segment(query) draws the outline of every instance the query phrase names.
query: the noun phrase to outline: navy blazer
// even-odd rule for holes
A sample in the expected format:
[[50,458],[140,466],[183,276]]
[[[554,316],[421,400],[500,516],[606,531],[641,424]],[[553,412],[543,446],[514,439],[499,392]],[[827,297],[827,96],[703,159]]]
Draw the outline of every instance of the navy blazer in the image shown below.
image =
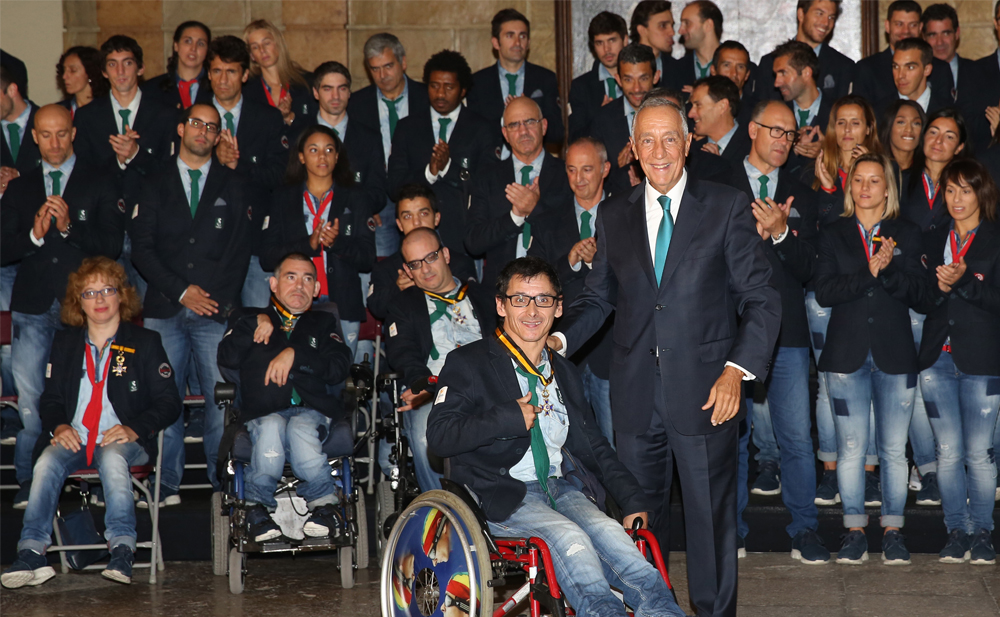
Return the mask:
[[[544,138],[546,142],[559,144],[563,141],[565,133],[559,96],[558,84],[555,73],[548,69],[525,61],[525,74],[522,94],[534,100],[541,109],[543,118],[547,120],[547,130]],[[491,128],[494,146],[503,143],[501,124],[506,104],[503,98],[497,64],[492,64],[473,74],[473,86],[467,93],[466,100],[469,108],[474,110],[486,120]]]
[[[526,484],[509,476],[509,469],[515,466],[530,448],[530,434],[517,401],[522,395],[511,358],[493,335],[484,334],[484,338],[450,352],[438,380],[439,391],[427,425],[428,446],[431,452],[451,459],[451,479],[466,486],[476,494],[488,520],[504,521],[522,502],[526,493]],[[582,384],[572,362],[552,352],[551,359],[558,391],[564,399],[570,424],[564,448],[593,473],[620,506],[625,515],[652,511],[653,505],[634,477],[621,462],[601,433],[584,393]]]
[[[381,137],[381,127],[379,119],[379,106],[383,97],[382,93],[374,83],[353,93],[348,104],[348,115],[378,133]],[[426,86],[422,83],[405,76],[407,83],[407,92],[409,97],[408,108],[408,115],[419,115],[429,111],[429,100]]]
[[[621,96],[598,110],[586,133],[603,143],[607,151],[608,160],[611,164],[611,170],[605,181],[605,189],[613,193],[623,193],[632,187],[628,172],[628,167],[618,167],[618,154],[629,144],[630,136],[630,129],[629,122],[625,116],[625,97]],[[642,177],[641,169],[637,163],[632,163],[638,177]]]
[[[655,403],[655,388],[661,388],[667,417],[677,431],[686,435],[708,434],[724,428],[711,426],[711,413],[700,410],[728,360],[738,365],[762,381],[766,379],[781,320],[780,294],[771,281],[772,273],[756,230],[747,196],[735,189],[688,176],[659,286],[654,279],[654,265],[649,246],[644,199],[645,183],[603,202],[597,224],[597,253],[584,290],[569,308],[560,329],[567,339],[567,352],[572,354],[595,333],[611,312],[616,310],[611,371],[611,398],[615,402],[614,431],[639,435],[648,429]],[[742,404],[737,421],[745,412]]]
[[[314,118],[310,116],[310,109],[314,98],[312,92],[312,74],[303,70],[301,74],[307,85],[293,84],[289,87],[288,93],[292,100],[291,110],[295,115],[291,125],[285,125],[285,130],[290,134],[297,135],[304,127],[313,123]],[[243,87],[242,91],[246,98],[260,105],[271,107],[267,97],[266,87],[262,76],[255,76],[251,74]],[[284,118],[281,122],[284,126]]]
[[[599,78],[600,61],[595,60],[590,70],[572,80],[569,98],[570,113],[569,118],[569,139],[570,143],[587,134],[588,129],[600,109],[607,93],[607,84]],[[616,83],[616,92],[621,93],[621,87]]]
[[[977,85],[981,104],[995,106],[1000,100],[1000,64],[996,50],[975,62],[979,77]],[[985,120],[974,127],[976,131],[973,137],[978,151],[987,148],[991,142],[992,135],[990,135],[989,124]]]
[[[955,103],[949,91],[942,90],[941,88],[934,87],[933,83],[928,82],[931,86],[931,95],[926,112],[928,116],[946,107],[955,107]],[[878,100],[872,101],[872,105],[875,112],[877,121],[881,122],[889,108],[900,98],[894,86],[890,94]]]
[[[814,173],[815,159],[798,155],[795,151],[791,150],[785,167],[797,178],[801,179],[803,183],[810,184]],[[818,112],[808,126],[813,127],[820,127],[818,139],[822,143],[829,121],[832,107],[836,99],[824,92],[823,94]],[[794,106],[791,101],[785,103],[795,116]],[[798,117],[795,121],[798,125]]]
[[[908,220],[916,224],[922,231],[926,231],[949,226],[951,219],[945,200],[945,191],[943,186],[939,186],[931,207],[930,208],[922,180],[922,172],[911,168],[900,173],[900,185],[899,190],[901,215]],[[916,177],[912,176],[916,172]]]
[[[824,94],[824,99],[829,99],[830,103],[850,93],[852,84],[855,78],[856,68],[856,63],[847,56],[835,49],[828,43],[824,43],[818,56],[819,64],[819,73],[816,77],[815,82],[817,86]],[[756,93],[758,100],[778,100],[782,98],[779,91],[774,86],[773,53],[769,53],[761,58],[756,78],[759,82]]]
[[[895,86],[892,70],[893,51],[888,47],[882,51],[866,57],[857,62],[855,78],[852,93],[864,97],[873,105],[877,102],[892,95],[898,96]],[[951,93],[954,88],[954,84],[949,64],[934,57],[932,73],[928,81],[932,84],[932,90],[938,90],[945,93]],[[882,123],[882,117],[877,115],[877,122]]]
[[22,176],[40,166],[42,161],[38,146],[35,142],[32,133],[36,111],[40,108],[32,102],[27,101],[30,111],[24,134],[21,140],[17,160],[14,160],[7,142],[9,135],[5,134],[0,139],[0,166],[15,168]]
[[[147,80],[140,86],[144,97],[154,100],[162,107],[175,110],[178,123],[184,110],[175,75],[165,73]],[[198,88],[196,96],[192,104],[212,104],[213,93],[206,71],[198,81]]]

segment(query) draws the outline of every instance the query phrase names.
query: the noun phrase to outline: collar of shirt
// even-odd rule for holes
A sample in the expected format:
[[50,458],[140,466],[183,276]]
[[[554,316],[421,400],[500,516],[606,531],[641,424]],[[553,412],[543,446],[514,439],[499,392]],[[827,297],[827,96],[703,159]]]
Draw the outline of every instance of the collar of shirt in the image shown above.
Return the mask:
[[142,89],[137,89],[135,96],[128,106],[123,108],[113,94],[107,95],[110,97],[115,121],[120,134],[122,130],[122,117],[118,112],[125,108],[131,112],[129,116],[130,128],[134,126],[142,96]]
[[[87,352],[91,354],[95,360],[95,376],[99,378],[103,373],[104,358],[110,359],[110,353],[104,354],[109,351],[117,335],[117,333],[106,341],[104,347],[100,349],[89,339],[89,332],[85,336],[85,341],[87,348]],[[86,368],[86,362],[84,362],[84,368]],[[98,367],[102,370],[97,371]]]
[[812,48],[817,57],[819,56],[822,50],[823,44],[824,43],[821,43]]
[[[310,205],[318,211],[318,207],[325,200],[327,195],[336,188],[332,186],[329,190],[320,197],[319,203],[313,202],[308,202],[305,193],[309,191],[303,187],[304,191],[302,197],[302,206],[307,232],[311,234],[313,229],[314,216],[310,207]],[[332,208],[332,201],[323,215],[326,221],[330,221],[330,211]],[[325,255],[325,251],[322,253]]]
[[321,113],[317,112],[316,121],[317,119],[317,124],[321,125],[336,131],[342,142],[345,138],[348,121],[348,114],[344,113],[342,120],[336,125],[332,125],[323,118]]
[[447,118],[451,120],[446,127],[446,137],[445,141],[449,142],[463,106],[461,102],[456,108],[446,115],[442,115],[431,107],[430,112],[435,139],[437,141],[440,131],[440,119]]
[[60,166],[56,167],[43,160],[42,164],[46,193],[47,197],[52,195],[52,180],[49,173],[57,170],[63,173],[60,179],[61,192],[64,194],[70,176],[75,166],[77,157],[74,152],[70,157],[65,160]]
[[654,73],[659,70],[661,77],[661,82],[663,78],[663,54],[661,53],[656,56],[656,64]]
[[232,109],[228,110],[223,107],[218,101],[216,97],[213,94],[212,103],[216,108],[220,116],[220,121],[221,129],[224,130],[228,127],[225,118],[225,113],[231,113],[233,116],[233,124],[236,131],[238,134],[239,123],[241,116],[242,105],[244,100],[241,94],[239,99]]
[[533,181],[539,177],[544,159],[545,153],[544,147],[537,157],[529,163],[522,162],[516,155],[512,155],[511,158],[514,168],[514,181],[520,184],[521,180],[520,176],[522,168],[529,164],[533,167],[529,174],[529,181]]
[[510,95],[509,88],[509,83],[505,75],[512,74],[517,75],[517,80],[518,92],[524,95],[524,86],[526,61],[523,61],[521,65],[517,71],[513,73],[508,73],[497,61],[497,66],[501,89],[502,96],[504,100]]
[[[598,61],[598,78],[601,83],[606,84],[606,80],[614,77],[602,63]],[[605,86],[604,91],[606,94],[607,90],[606,85]],[[616,81],[616,83],[616,89],[618,86]]]
[[[655,255],[656,240],[663,213],[663,209],[658,200],[662,194],[652,187],[647,178],[645,183],[644,196],[645,215],[651,256]],[[671,200],[670,214],[676,224],[679,210],[688,179],[686,168],[677,183],[666,194]]]
[[[749,162],[749,156],[744,158],[743,164],[755,199],[759,199],[760,187],[760,177],[764,175],[763,173]],[[779,169],[775,168],[772,172],[766,175],[768,179],[768,192],[772,199],[777,192]]]
[[[388,106],[383,100],[385,97],[381,91],[376,88],[376,100],[378,112],[380,133],[382,137],[384,160],[385,165],[387,166],[391,150],[391,146],[392,136],[390,130]],[[404,88],[401,95],[402,99],[395,105],[399,120],[408,116],[409,106],[408,78],[404,77]]]
[[720,154],[722,154],[735,134],[740,125],[735,120],[733,127],[722,137],[717,142],[709,138],[709,143],[714,143],[718,145]]
[[710,61],[704,66],[699,63],[698,57],[696,53],[692,53],[692,56],[696,79],[700,78],[701,74],[709,75],[709,70],[712,64],[712,61]]
[[[818,95],[817,97],[807,109],[809,114],[807,119],[806,126],[811,125],[812,122],[818,114],[822,101],[822,90],[817,87]],[[798,104],[797,102],[793,101],[793,110],[795,114],[796,123],[799,121],[799,111],[804,111]]]
[[634,118],[635,109],[631,105],[627,97],[623,93],[621,97],[623,101],[624,107],[624,116],[631,136],[632,126]]
[[[177,165],[182,183],[188,202],[190,202],[191,194],[191,178],[188,172],[193,169],[184,162],[180,156],[176,156]],[[202,173],[198,181],[198,193],[199,197],[202,195],[212,162],[211,157],[202,167],[198,168]]]
[[[924,111],[926,113],[928,108],[931,97],[931,84],[928,80],[924,91],[915,101]],[[899,94],[899,99],[906,99],[909,97]]]
[[9,136],[7,132],[7,126],[14,124],[18,126],[23,144],[28,121],[32,107],[31,101],[26,101],[26,106],[23,112],[13,121],[3,120],[0,124],[2,124],[5,139],[9,139]]
[[949,64],[953,78],[953,82],[956,88],[958,84],[959,70],[960,61],[957,52],[949,62]]
[[[205,77],[206,72],[203,68],[190,86],[190,98],[193,103],[195,101],[201,82]],[[175,72],[174,77],[175,86],[176,84],[179,88],[179,85],[182,80]]]
[[575,196],[573,200],[578,231],[581,226],[581,215],[585,212],[589,212],[591,215],[591,229],[593,231],[599,207],[606,197],[606,193],[602,190],[601,198],[599,202],[588,210],[581,206]]

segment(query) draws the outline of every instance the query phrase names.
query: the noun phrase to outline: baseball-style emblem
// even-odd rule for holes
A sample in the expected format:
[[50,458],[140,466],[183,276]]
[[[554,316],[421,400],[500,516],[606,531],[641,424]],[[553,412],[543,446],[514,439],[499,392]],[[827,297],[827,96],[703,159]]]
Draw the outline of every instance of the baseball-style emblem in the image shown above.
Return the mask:
[[928,261],[927,256],[928,255],[925,254],[921,255],[920,260],[922,265],[926,270],[928,267]]
[[376,225],[375,221],[373,217],[370,217],[367,221],[367,225],[370,231],[374,233],[376,229]]
[[168,363],[164,362],[158,367],[158,371],[161,377],[165,379],[172,377],[172,369]]
[[289,148],[289,142],[287,136],[283,135],[281,138],[281,143],[284,148],[287,149]]
[[343,343],[343,341],[341,337],[336,333],[331,333],[329,337],[339,343]]
[[792,229],[794,230],[791,230],[793,235],[796,237],[798,236],[798,230]]
[[983,274],[979,273],[974,273],[975,278],[980,281],[984,281],[984,277]]
[[124,214],[126,211],[126,207],[125,203],[123,199],[119,199],[117,203],[118,208],[120,212]]
[[248,206],[247,209],[247,213],[248,219],[252,221],[253,219],[252,210],[252,206]]

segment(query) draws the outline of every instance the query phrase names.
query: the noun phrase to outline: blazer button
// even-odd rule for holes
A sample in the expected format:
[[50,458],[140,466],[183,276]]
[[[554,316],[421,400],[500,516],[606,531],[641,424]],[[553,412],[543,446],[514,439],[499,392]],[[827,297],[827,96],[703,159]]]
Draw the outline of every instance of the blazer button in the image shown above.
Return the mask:
[[659,304],[658,303],[655,307],[655,310],[660,311],[658,310],[662,310],[663,306]]
[[656,353],[655,349],[650,349],[649,352],[650,355],[656,355]]
[[517,448],[516,450],[516,454],[521,455],[523,455],[524,451],[524,449],[522,448]]
[[51,262],[55,264],[58,263],[58,259],[57,257],[53,257]]
[[195,244],[196,240],[193,237],[189,239],[189,243],[191,244]]
[[870,317],[869,319],[868,317],[868,323],[870,323],[870,324],[874,322],[874,319]]
[[950,296],[951,299],[955,299],[957,298],[957,294],[955,293],[951,293]]
[[955,321],[953,320],[949,320],[949,324],[950,326],[954,326],[955,325]]
[[500,468],[499,471],[499,475],[506,475],[507,470],[505,469],[507,468]]
[[194,268],[194,264],[193,263],[189,263],[187,266],[188,269],[192,269]]
[[874,293],[873,290],[869,290],[867,294],[868,297],[873,297]]

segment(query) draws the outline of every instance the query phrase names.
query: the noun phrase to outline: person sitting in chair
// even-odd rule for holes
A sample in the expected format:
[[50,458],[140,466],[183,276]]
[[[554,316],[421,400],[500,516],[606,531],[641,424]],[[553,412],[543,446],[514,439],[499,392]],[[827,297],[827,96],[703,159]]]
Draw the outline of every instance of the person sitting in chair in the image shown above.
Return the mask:
[[291,253],[278,263],[270,280],[271,307],[236,317],[219,346],[218,361],[220,368],[238,372],[241,403],[238,421],[246,424],[253,448],[251,462],[245,472],[245,494],[250,535],[257,542],[266,542],[281,537],[281,529],[270,515],[278,507],[274,492],[282,476],[286,458],[299,482],[296,493],[306,501],[310,513],[302,532],[309,537],[338,537],[342,527],[341,516],[336,506],[339,502],[327,458],[322,449],[320,428],[326,429],[343,417],[343,407],[327,388],[345,382],[351,368],[351,353],[342,340],[335,315],[321,310],[311,310],[313,299],[319,295],[320,286],[312,260],[303,254]]
[[426,430],[431,450],[450,459],[450,479],[469,488],[481,505],[492,533],[504,537],[539,537],[548,544],[554,558],[556,578],[577,615],[625,615],[624,608],[611,592],[609,584],[622,591],[626,602],[637,614],[683,616],[663,578],[641,555],[621,525],[603,513],[584,493],[562,477],[561,464],[565,456],[595,476],[625,512],[624,526],[628,528],[637,517],[645,521],[652,504],[632,474],[620,463],[598,426],[573,363],[545,347],[554,319],[562,315],[561,287],[554,267],[539,258],[523,257],[506,264],[497,278],[496,310],[503,319],[502,325],[479,340],[452,351],[438,379],[438,390]]
[[156,458],[156,434],[176,421],[182,408],[172,369],[157,333],[129,323],[141,308],[136,291],[128,285],[123,267],[108,257],[90,257],[69,278],[60,318],[71,327],[56,333],[46,371],[45,389],[39,402],[43,433],[35,448],[37,459],[15,563],[0,577],[3,587],[37,586],[56,576],[44,553],[51,544],[53,521],[66,476],[80,469],[96,467],[104,490],[106,532],[111,559],[103,573],[104,578],[129,585],[136,546],[136,521],[129,467],[144,465]]

